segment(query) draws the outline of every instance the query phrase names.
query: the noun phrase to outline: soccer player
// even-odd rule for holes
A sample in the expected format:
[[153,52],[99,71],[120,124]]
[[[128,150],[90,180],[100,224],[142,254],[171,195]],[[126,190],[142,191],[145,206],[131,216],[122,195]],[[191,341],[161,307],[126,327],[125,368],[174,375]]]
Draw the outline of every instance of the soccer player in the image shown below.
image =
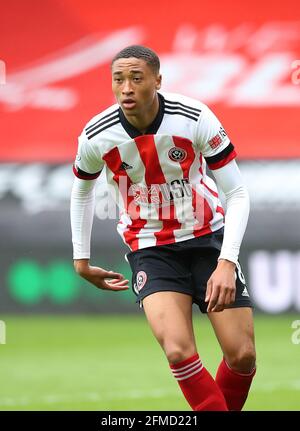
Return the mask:
[[[112,87],[117,103],[97,115],[87,124],[79,138],[78,152],[74,166],[75,177],[71,200],[71,218],[75,271],[101,290],[127,290],[129,282],[121,274],[90,265],[90,241],[94,208],[96,179],[105,166],[107,181],[120,207],[120,219],[118,230],[123,240],[130,248],[127,257],[133,272],[133,286],[139,304],[143,308],[153,333],[164,351],[172,372],[192,410],[242,410],[255,372],[255,355],[252,307],[238,257],[249,215],[249,198],[236,162],[236,152],[220,122],[205,104],[183,95],[159,92],[161,87],[160,62],[156,53],[146,47],[135,45],[123,49],[112,59]],[[192,324],[192,303],[197,303],[202,313],[207,313],[224,354],[214,379],[204,366],[197,351]],[[224,193],[226,200],[226,218],[219,198],[216,184]],[[206,163],[212,172],[216,182],[206,175]]]

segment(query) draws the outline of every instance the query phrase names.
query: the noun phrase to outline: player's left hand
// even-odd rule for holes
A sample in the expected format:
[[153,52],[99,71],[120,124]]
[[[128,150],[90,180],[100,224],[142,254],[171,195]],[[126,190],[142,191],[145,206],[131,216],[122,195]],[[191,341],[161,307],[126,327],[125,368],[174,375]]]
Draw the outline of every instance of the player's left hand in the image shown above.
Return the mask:
[[216,270],[212,274],[210,278],[207,283],[207,288],[206,293],[205,302],[208,302],[207,312],[219,312],[224,310],[227,306],[232,304],[235,300],[236,288],[235,269],[236,265],[234,263],[224,259],[220,259],[217,266]]

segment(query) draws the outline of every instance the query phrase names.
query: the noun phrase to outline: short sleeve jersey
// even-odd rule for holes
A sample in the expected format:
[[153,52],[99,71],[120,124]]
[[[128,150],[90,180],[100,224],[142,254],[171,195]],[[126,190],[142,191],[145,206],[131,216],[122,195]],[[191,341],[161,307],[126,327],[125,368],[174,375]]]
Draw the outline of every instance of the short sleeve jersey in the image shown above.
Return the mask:
[[221,168],[237,156],[235,150],[219,120],[205,104],[183,95],[167,93],[158,93],[159,101],[159,110],[153,122],[143,134],[129,123],[119,105],[115,104],[96,116],[87,124],[79,138],[78,151],[73,169],[76,176],[84,180],[96,179],[104,167],[108,186],[120,209],[120,219],[117,229],[123,240],[131,250],[177,242],[208,234],[224,226],[224,211],[220,202],[215,182],[206,175],[206,164],[212,170]]

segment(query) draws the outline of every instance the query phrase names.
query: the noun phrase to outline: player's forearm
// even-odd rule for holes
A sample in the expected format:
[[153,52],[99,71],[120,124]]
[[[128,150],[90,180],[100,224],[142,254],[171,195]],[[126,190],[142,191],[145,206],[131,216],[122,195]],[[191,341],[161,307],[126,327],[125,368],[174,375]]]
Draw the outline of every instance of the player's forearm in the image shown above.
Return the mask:
[[226,211],[225,220],[224,237],[221,252],[218,260],[225,259],[235,263],[236,264],[239,256],[240,248],[244,235],[248,221],[250,205],[249,204],[249,196],[245,186],[241,186],[231,192],[225,194],[226,198]]
[[75,178],[72,189],[71,198],[70,214],[71,218],[72,239],[73,245],[73,256],[74,260],[88,260],[90,257],[90,243],[93,220],[95,200],[95,186],[96,180],[86,181]]
[[224,237],[221,252],[218,260],[225,259],[236,264],[238,259],[240,248],[246,228],[248,220],[250,207],[249,194],[244,184],[236,162],[233,160],[227,165],[217,170],[213,171],[215,177],[218,185],[224,193],[226,198],[226,209],[225,220]]
[[89,269],[89,259],[74,259],[74,268],[76,272],[80,275],[82,275],[86,273]]

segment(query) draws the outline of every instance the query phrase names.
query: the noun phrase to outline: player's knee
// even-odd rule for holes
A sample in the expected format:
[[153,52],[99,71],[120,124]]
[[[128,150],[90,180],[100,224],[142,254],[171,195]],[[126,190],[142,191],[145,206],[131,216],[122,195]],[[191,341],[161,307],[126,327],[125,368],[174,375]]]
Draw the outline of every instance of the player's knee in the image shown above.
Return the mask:
[[196,353],[196,348],[193,346],[183,346],[175,345],[173,346],[164,346],[164,350],[169,363],[171,364],[175,364],[180,362],[191,357],[192,356]]
[[228,365],[234,370],[241,373],[249,373],[255,368],[256,362],[256,355],[254,346],[251,342],[247,345],[243,345],[236,353],[227,358]]

